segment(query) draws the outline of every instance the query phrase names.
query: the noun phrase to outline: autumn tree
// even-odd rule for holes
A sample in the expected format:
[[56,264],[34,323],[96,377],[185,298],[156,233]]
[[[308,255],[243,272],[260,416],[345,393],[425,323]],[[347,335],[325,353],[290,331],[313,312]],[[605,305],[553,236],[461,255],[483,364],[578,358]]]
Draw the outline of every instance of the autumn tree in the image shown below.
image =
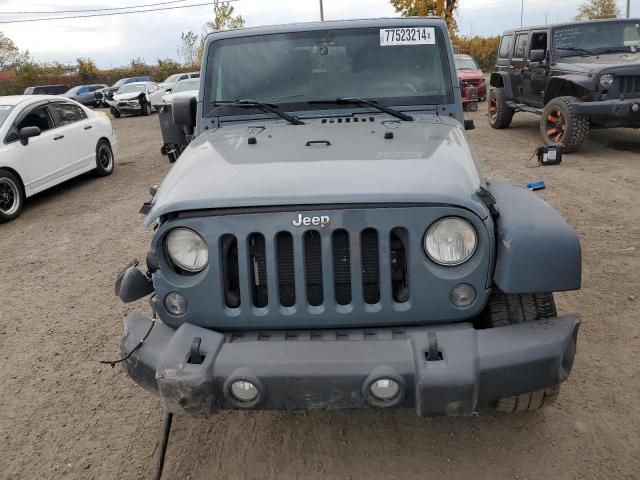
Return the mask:
[[214,6],[214,16],[213,20],[206,23],[205,28],[209,31],[217,31],[241,28],[244,26],[245,22],[241,15],[234,15],[234,7],[228,2],[221,2],[215,1]]
[[77,58],[78,72],[78,76],[80,83],[84,84],[88,84],[96,81],[99,72],[94,61],[89,58]]
[[187,32],[182,32],[180,42],[178,46],[178,55],[183,64],[190,67],[197,65],[198,61],[198,53],[200,42],[200,36],[191,31]]
[[395,10],[403,16],[423,16],[434,15],[443,17],[447,25],[449,31],[452,36],[456,34],[458,28],[455,16],[456,11],[459,5],[459,0],[391,0],[391,3]]
[[0,31],[0,71],[10,69],[21,63],[29,62],[29,51],[21,52],[11,39],[7,37]]
[[599,19],[616,18],[620,16],[621,12],[616,4],[615,0],[588,0],[578,8],[578,13],[575,18],[576,21]]

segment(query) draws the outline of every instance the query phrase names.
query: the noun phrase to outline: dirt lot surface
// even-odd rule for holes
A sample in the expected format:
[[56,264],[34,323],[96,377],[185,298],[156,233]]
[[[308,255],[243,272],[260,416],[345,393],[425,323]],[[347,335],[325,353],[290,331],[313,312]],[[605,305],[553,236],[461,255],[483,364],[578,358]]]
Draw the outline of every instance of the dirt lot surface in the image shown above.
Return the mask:
[[[544,178],[548,188],[539,194],[560,210],[581,235],[584,258],[583,291],[557,295],[560,313],[582,312],[583,320],[576,363],[558,404],[541,413],[508,417],[483,414],[477,417],[420,419],[411,411],[316,412],[307,414],[226,412],[208,420],[176,417],[168,453],[165,479],[376,479],[437,478],[460,479],[640,479],[640,223],[640,132],[618,130],[595,132],[580,153],[567,156],[561,166],[527,169],[523,164],[539,142],[536,117],[521,113],[508,131],[488,129],[483,105],[472,117],[479,128],[469,133],[487,177],[521,183]],[[97,364],[98,358],[117,356],[123,315],[129,310],[149,311],[145,301],[126,307],[113,296],[113,277],[132,257],[144,258],[151,235],[136,212],[148,198],[147,187],[159,183],[171,166],[158,152],[161,144],[157,117],[114,119],[121,145],[114,175],[99,180],[88,176],[69,182],[28,202],[21,219],[0,227],[0,479],[129,479],[149,477],[163,414],[158,401],[129,380],[122,371]]]

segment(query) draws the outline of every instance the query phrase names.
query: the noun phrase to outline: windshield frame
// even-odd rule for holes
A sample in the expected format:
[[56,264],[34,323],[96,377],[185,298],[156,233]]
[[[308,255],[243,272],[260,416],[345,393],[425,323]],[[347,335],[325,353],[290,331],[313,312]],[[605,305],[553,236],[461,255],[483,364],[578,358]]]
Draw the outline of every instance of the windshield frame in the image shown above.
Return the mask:
[[[480,70],[480,68],[474,58],[470,56],[460,57],[455,57],[454,55],[454,63],[457,71],[462,70],[462,71],[473,70]],[[457,61],[470,62],[475,66],[471,68],[472,67],[459,68],[458,65]]]
[[[145,93],[147,89],[147,85],[146,84],[134,83],[127,83],[129,84],[122,85],[116,92],[118,95],[130,93]],[[121,91],[122,89],[130,87],[142,88],[140,89],[136,89],[129,91]]]
[[[332,33],[357,34],[367,30],[378,37],[379,31],[389,28],[402,28],[400,24],[390,23],[362,26],[325,28],[319,29],[278,31],[253,35],[234,36],[222,37],[209,43],[205,58],[204,87],[201,84],[203,112],[209,112],[216,102],[210,102],[214,71],[213,67],[216,49],[227,44],[242,43],[258,43],[265,37],[289,37],[293,39],[306,35],[321,37]],[[423,24],[415,25],[407,24],[413,27],[433,27],[436,35],[436,44],[440,50],[441,70],[446,77],[445,82],[445,94],[437,96],[410,96],[378,97],[367,97],[379,105],[394,108],[401,110],[405,107],[409,110],[415,110],[420,107],[429,107],[454,104],[456,96],[454,90],[458,83],[457,78],[450,73],[455,71],[455,65],[450,64],[450,57],[446,39],[442,29],[430,24]],[[275,105],[284,112],[300,112],[311,113],[315,111],[367,111],[376,110],[366,105],[359,105],[347,106],[343,105],[321,104],[310,105],[307,99],[301,101],[277,102],[275,97],[265,99],[241,99],[263,101]],[[221,112],[214,117],[248,117],[263,113],[257,109],[230,107],[217,109]]]
[[[186,79],[176,82],[171,92],[172,93],[178,93],[188,91],[200,90],[200,79]],[[197,88],[189,88],[184,90],[178,89],[181,86],[186,84],[188,83],[192,83],[197,86],[195,87]]]
[[[623,47],[617,46],[611,46],[592,48],[587,48],[583,45],[572,45],[577,50],[563,50],[563,47],[558,47],[555,36],[559,30],[571,28],[581,28],[588,29],[594,26],[611,25],[620,25],[620,28],[624,28],[625,24],[631,24],[640,25],[640,21],[632,19],[619,19],[601,20],[588,22],[563,25],[559,25],[552,28],[550,33],[551,37],[551,54],[553,58],[558,59],[571,57],[588,56],[596,56],[606,53],[606,50]],[[636,53],[640,53],[640,45],[636,47]],[[631,47],[628,46],[630,54],[634,53]],[[563,46],[569,47],[567,44]],[[590,52],[590,55],[585,52]],[[638,27],[640,32],[640,27]]]

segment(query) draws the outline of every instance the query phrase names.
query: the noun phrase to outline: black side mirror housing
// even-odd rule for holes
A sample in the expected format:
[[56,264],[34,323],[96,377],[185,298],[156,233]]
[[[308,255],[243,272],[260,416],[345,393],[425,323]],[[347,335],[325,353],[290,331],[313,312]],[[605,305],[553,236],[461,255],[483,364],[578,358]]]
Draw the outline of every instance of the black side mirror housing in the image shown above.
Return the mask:
[[19,132],[19,136],[21,144],[25,146],[29,143],[29,139],[33,137],[40,136],[41,132],[40,128],[33,126],[23,127]]
[[197,104],[197,99],[193,97],[188,98],[175,98],[173,101],[172,110],[173,120],[175,124],[184,127],[189,130],[191,130],[196,127]]
[[545,50],[541,49],[536,49],[538,50],[531,50],[529,57],[529,62],[532,63],[539,63],[543,62],[546,58],[546,54]]
[[465,118],[464,123],[465,130],[473,130],[475,129],[475,125],[474,120],[470,119],[466,119]]

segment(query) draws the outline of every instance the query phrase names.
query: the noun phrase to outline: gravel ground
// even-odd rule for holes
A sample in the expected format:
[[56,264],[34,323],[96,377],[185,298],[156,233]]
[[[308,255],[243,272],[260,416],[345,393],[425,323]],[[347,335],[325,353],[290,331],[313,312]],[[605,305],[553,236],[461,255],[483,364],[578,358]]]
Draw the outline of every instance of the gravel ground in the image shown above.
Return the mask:
[[[569,155],[559,167],[527,168],[524,163],[539,142],[536,116],[517,115],[511,129],[497,132],[488,128],[483,104],[480,111],[469,115],[479,128],[469,133],[487,177],[520,183],[544,178],[548,188],[539,194],[560,210],[581,235],[584,259],[583,291],[557,295],[560,313],[581,312],[583,319],[575,368],[556,405],[540,413],[506,417],[484,414],[477,417],[420,419],[411,411],[314,412],[310,413],[226,412],[207,420],[175,417],[164,478],[285,479],[489,478],[494,479],[640,479],[640,404],[639,349],[640,193],[640,132],[621,130],[595,132],[580,153]],[[113,296],[114,275],[132,258],[144,258],[151,236],[136,211],[148,199],[147,186],[159,183],[171,166],[158,152],[161,144],[157,116],[114,120],[121,146],[114,175],[100,180],[86,175],[29,200],[21,219],[0,227],[0,363],[0,479],[128,479],[149,477],[163,416],[158,400],[135,385],[122,371],[97,364],[99,358],[117,355],[123,315],[129,310],[149,311],[144,301],[126,307]]]

